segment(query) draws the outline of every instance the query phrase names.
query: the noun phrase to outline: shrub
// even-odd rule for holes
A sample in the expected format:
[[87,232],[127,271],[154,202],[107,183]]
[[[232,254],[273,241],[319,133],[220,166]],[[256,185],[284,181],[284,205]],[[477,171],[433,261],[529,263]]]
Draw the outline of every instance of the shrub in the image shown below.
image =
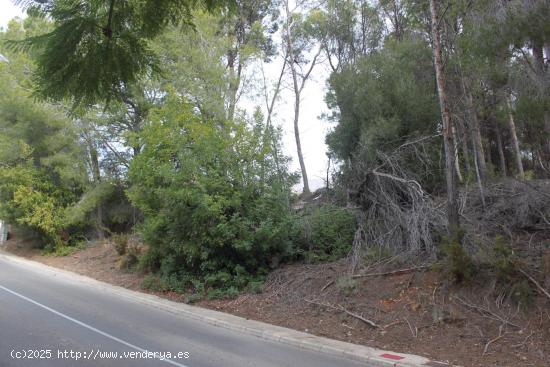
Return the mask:
[[517,281],[513,283],[510,289],[510,298],[524,310],[528,308],[532,305],[534,299],[532,290],[530,285],[527,280],[523,279],[524,280]]
[[239,289],[235,287],[230,287],[225,289],[219,288],[214,288],[209,290],[207,296],[209,300],[219,299],[236,298],[240,293]]
[[464,233],[458,229],[451,238],[443,238],[441,249],[444,256],[443,263],[443,269],[451,279],[453,281],[457,283],[468,282],[474,279],[473,278],[475,273],[475,267],[469,255],[467,254],[462,245],[462,241]]
[[51,243],[45,246],[42,251],[42,255],[51,255],[57,257],[62,257],[69,256],[79,251],[84,249],[86,246],[85,242],[81,241],[72,246],[68,245],[59,245],[55,246],[55,245]]
[[332,205],[325,205],[313,209],[302,218],[302,241],[305,245],[305,250],[306,258],[311,261],[319,261],[334,260],[342,257],[348,254],[351,249],[356,228],[356,221],[354,213],[348,209],[339,207]]
[[502,236],[496,236],[493,248],[493,259],[490,265],[494,271],[498,281],[502,289],[509,294],[510,299],[524,309],[529,308],[533,301],[533,295],[531,287],[529,283],[518,271],[518,259],[514,252],[511,244],[505,241]]
[[150,248],[138,257],[138,261],[137,268],[139,271],[146,272],[152,272],[160,268],[160,263],[161,255],[157,248]]
[[125,255],[127,250],[129,238],[129,236],[130,235],[121,233],[122,234],[115,234],[111,237],[113,241],[114,245],[116,251],[119,256]]
[[[265,274],[276,259],[283,259],[291,255],[293,218],[288,205],[289,189],[293,183],[286,171],[284,157],[279,155],[279,167],[274,162],[273,144],[262,144],[267,139],[273,139],[261,125],[251,127],[243,122],[228,123],[222,127],[215,122],[205,121],[194,114],[189,106],[170,96],[165,106],[151,115],[151,121],[140,135],[145,148],[132,162],[129,175],[132,184],[128,193],[133,203],[143,212],[144,220],[140,230],[150,250],[139,259],[139,269],[157,272],[165,280],[174,275],[181,280],[185,275],[205,281],[207,288],[244,289],[248,283]],[[260,150],[255,148],[265,146]]]
[[358,284],[356,280],[350,277],[339,277],[336,283],[336,286],[344,296],[348,297],[356,293],[357,291],[357,284]]
[[134,268],[138,262],[138,259],[136,255],[131,253],[126,253],[128,254],[123,255],[120,261],[119,265],[119,269],[122,270],[130,270]]
[[493,250],[493,259],[491,265],[495,271],[497,276],[497,279],[504,284],[508,284],[517,276],[517,272],[516,261],[512,246],[504,240],[503,236],[497,236],[494,243]]
[[247,292],[250,293],[257,294],[262,293],[264,285],[264,281],[262,280],[258,280],[256,281],[250,281],[248,284],[247,288]]
[[140,285],[142,289],[144,289],[156,292],[163,292],[169,290],[169,289],[165,282],[158,276],[153,274],[149,274],[142,280],[141,285]]
[[192,304],[202,300],[203,296],[202,294],[193,294],[195,293],[186,295],[185,299],[185,303]]

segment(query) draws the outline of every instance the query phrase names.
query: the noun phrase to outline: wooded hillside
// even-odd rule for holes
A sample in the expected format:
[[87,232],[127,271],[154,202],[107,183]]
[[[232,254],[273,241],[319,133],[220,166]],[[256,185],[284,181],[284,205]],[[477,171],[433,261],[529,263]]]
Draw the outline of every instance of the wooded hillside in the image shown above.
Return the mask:
[[[530,291],[541,292],[550,270],[540,266],[549,249],[550,202],[550,4],[544,0],[430,0],[345,0],[301,1],[279,0],[191,1],[43,0],[17,2],[27,9],[28,18],[13,20],[0,36],[0,217],[36,238],[48,253],[66,254],[92,240],[108,238],[117,244],[127,268],[146,272],[170,290],[219,297],[260,289],[267,273],[285,263],[330,261],[345,258],[353,275],[374,261],[394,256],[413,265],[439,264],[455,282],[469,281],[484,268],[499,279],[506,293],[513,297],[520,282],[526,287],[516,301],[521,303]],[[327,75],[326,102],[331,112],[318,123],[332,126],[325,140],[329,150],[326,187],[312,194],[301,145],[307,137],[300,134],[305,86],[313,79]],[[290,152],[282,150],[281,123],[276,112],[279,106],[291,106],[299,172],[290,170]],[[528,248],[517,247],[528,236],[536,242]],[[527,265],[536,274],[528,279],[522,273]]]

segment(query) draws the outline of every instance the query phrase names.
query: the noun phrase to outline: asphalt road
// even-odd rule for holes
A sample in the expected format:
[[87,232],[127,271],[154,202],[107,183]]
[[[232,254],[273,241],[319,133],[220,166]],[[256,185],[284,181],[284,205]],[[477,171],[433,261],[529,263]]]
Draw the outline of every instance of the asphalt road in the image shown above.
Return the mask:
[[[7,260],[0,255],[0,367],[23,366],[46,366],[51,367],[78,366],[137,366],[232,367],[273,367],[277,366],[300,367],[355,367],[365,365],[342,359],[304,350],[196,321],[109,292],[72,279],[69,275],[57,276],[40,268]],[[161,360],[162,356],[173,358]]]

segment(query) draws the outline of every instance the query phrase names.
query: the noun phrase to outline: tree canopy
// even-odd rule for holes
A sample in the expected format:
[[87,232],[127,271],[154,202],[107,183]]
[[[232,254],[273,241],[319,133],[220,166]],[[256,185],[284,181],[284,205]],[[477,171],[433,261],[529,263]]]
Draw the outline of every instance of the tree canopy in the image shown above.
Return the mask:
[[157,55],[151,50],[150,41],[161,33],[169,25],[185,25],[192,29],[193,11],[198,9],[211,10],[230,7],[231,2],[215,0],[186,0],[110,1],[40,0],[22,0],[17,3],[27,7],[30,14],[47,17],[53,21],[54,28],[50,32],[27,38],[21,45],[38,49],[37,54],[36,82],[40,95],[57,100],[68,98],[78,105],[88,106],[113,99],[118,99],[122,88],[160,70]]

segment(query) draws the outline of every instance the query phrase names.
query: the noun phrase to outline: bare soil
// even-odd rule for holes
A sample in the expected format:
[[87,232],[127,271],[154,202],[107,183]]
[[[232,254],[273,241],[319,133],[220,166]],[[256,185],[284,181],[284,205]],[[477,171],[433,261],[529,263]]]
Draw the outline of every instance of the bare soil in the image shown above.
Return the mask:
[[[550,299],[536,292],[532,305],[524,311],[505,297],[499,296],[498,288],[493,281],[461,287],[450,284],[437,273],[427,269],[420,269],[382,276],[369,276],[352,279],[348,273],[349,268],[344,261],[323,264],[296,264],[283,267],[270,274],[261,294],[244,294],[232,300],[205,300],[198,302],[197,306],[213,309],[338,340],[422,356],[460,366],[493,366],[497,367],[534,366],[550,366]],[[28,242],[11,239],[1,249],[23,257],[130,289],[142,291],[140,284],[145,275],[119,269],[120,258],[111,243],[98,243],[67,257],[44,256]],[[362,271],[368,274],[387,272],[401,267],[395,264],[382,263]],[[167,292],[158,295],[177,301],[184,301],[184,295]],[[376,327],[369,325],[365,320],[372,322]]]

